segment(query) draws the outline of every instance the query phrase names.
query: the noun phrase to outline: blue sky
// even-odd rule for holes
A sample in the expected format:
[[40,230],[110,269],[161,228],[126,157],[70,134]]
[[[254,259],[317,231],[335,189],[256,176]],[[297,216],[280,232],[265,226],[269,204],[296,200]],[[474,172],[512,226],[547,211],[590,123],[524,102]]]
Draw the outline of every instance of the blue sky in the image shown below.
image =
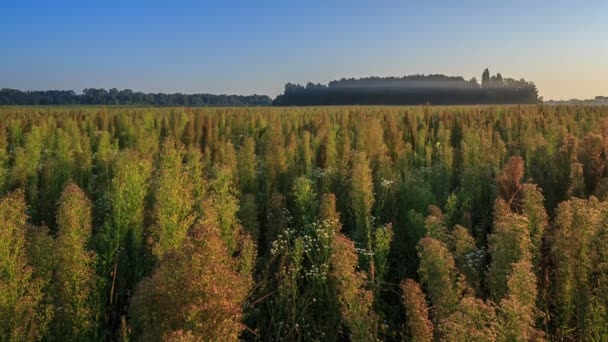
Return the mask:
[[22,89],[73,89],[79,91],[87,87],[126,88],[144,91],[229,93],[278,95],[286,82],[305,83],[309,81],[325,83],[342,77],[395,76],[417,73],[440,73],[480,78],[483,68],[489,67],[492,73],[499,72],[504,76],[534,81],[546,99],[586,98],[608,94],[608,2],[604,1],[410,1],[229,1],[15,1],[0,0],[0,86]]

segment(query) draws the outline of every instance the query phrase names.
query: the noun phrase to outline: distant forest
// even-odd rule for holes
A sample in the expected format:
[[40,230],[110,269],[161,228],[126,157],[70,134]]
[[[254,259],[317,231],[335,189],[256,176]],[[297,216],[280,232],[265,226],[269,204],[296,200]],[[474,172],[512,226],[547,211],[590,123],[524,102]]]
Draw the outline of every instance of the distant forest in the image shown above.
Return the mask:
[[271,105],[272,99],[265,95],[251,95],[247,96],[235,95],[191,94],[176,93],[172,94],[135,92],[129,89],[120,90],[113,88],[109,90],[101,89],[84,89],[81,95],[72,90],[23,91],[5,88],[0,90],[0,105],[134,105],[157,106],[244,106]]
[[489,70],[485,68],[480,85],[475,77],[468,81],[461,77],[455,77],[438,74],[430,75],[412,75],[399,78],[395,77],[372,77],[357,79],[343,79],[331,82],[327,85],[309,83],[305,86],[290,83],[286,84],[284,93],[280,95],[273,101],[273,105],[286,106],[331,105],[414,105],[430,103],[436,105],[467,104],[525,104],[536,103],[540,100],[538,96],[538,91],[535,85],[522,79],[503,78],[500,73],[491,76]]
[[588,99],[580,100],[582,99],[559,100],[554,100],[546,101],[546,104],[553,105],[581,105],[600,106],[604,106],[608,105],[608,96],[597,96],[593,99]]
[[298,84],[286,83],[284,92],[273,101],[268,95],[235,95],[142,93],[128,89],[120,90],[113,88],[109,90],[89,88],[78,94],[72,90],[25,91],[5,88],[0,90],[0,105],[123,105],[200,107],[201,106],[263,106],[267,105],[284,106],[363,105],[416,105],[429,103],[435,105],[476,104],[532,104],[540,101],[537,88],[533,83],[521,79],[503,78],[501,74],[491,75],[488,69],[484,69],[480,84],[475,77],[468,81],[463,78],[438,74],[430,75],[413,75],[401,77],[372,77],[357,79],[343,79],[331,82],[327,85],[308,83],[305,87]]

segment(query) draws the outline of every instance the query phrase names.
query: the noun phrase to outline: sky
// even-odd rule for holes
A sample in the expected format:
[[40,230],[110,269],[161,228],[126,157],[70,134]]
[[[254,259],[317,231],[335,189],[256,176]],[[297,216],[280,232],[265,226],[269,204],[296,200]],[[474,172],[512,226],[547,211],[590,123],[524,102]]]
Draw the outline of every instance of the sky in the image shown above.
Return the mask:
[[326,0],[288,1],[178,1],[56,1],[0,0],[0,87],[27,90],[105,88],[131,89],[145,92],[239,94],[266,94],[273,97],[282,92],[285,83],[323,83],[344,77],[389,76],[436,73],[480,79],[484,67],[508,77],[533,81],[545,99],[593,98],[598,95],[608,96],[608,1],[515,0],[507,1],[389,1]]

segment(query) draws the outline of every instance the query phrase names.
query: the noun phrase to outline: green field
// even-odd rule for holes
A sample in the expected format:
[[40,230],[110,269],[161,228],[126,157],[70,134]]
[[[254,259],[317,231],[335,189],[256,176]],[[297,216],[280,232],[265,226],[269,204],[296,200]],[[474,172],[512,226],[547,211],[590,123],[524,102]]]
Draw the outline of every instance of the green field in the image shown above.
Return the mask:
[[60,340],[225,341],[231,340],[346,341],[401,340],[432,341],[608,340],[608,107],[531,105],[527,106],[419,106],[150,108],[133,107],[0,107],[0,341]]

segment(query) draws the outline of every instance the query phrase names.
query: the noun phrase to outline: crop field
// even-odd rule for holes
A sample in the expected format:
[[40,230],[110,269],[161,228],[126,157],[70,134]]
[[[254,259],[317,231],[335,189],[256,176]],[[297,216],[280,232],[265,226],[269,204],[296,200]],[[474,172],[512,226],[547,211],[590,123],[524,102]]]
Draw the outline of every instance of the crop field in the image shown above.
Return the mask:
[[608,328],[608,106],[553,106],[540,104],[501,106],[394,106],[162,108],[156,107],[0,107],[0,318],[0,341],[44,340],[305,341],[444,340],[448,341],[607,340]]

